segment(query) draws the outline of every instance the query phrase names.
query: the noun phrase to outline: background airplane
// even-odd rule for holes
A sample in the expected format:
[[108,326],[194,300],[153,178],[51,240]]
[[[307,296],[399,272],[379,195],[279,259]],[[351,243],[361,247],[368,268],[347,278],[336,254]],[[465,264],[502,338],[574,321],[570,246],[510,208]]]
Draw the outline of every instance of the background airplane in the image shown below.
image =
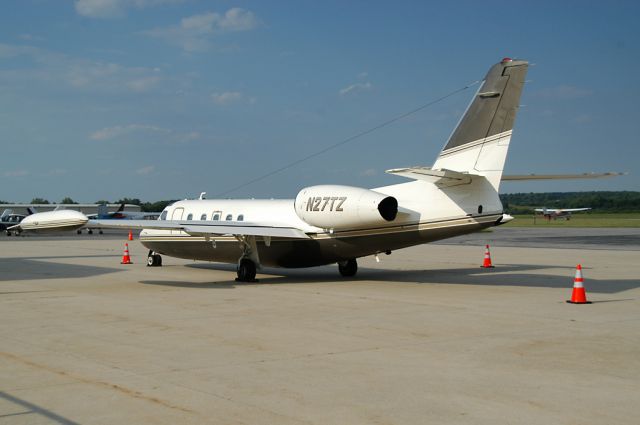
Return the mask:
[[552,218],[554,220],[559,219],[571,220],[570,219],[573,212],[577,212],[591,210],[591,208],[583,208],[561,209],[551,209],[545,207],[541,208],[536,208],[535,211],[541,213],[549,222]]
[[[7,236],[11,236],[12,232],[9,228],[17,225],[27,216],[23,214],[14,214],[11,209],[5,209],[0,216],[0,230],[6,231]],[[13,231],[15,234],[19,234],[21,232],[20,228]]]
[[[125,203],[122,203],[116,211],[108,212],[108,206],[104,204],[98,205],[98,212],[95,214],[90,214],[86,217],[91,220],[155,220],[160,217],[161,212],[141,212],[125,211]],[[98,229],[99,234],[103,234],[102,228],[91,227],[87,227],[87,233],[92,234],[94,230]],[[77,229],[78,234],[82,234],[82,229]]]

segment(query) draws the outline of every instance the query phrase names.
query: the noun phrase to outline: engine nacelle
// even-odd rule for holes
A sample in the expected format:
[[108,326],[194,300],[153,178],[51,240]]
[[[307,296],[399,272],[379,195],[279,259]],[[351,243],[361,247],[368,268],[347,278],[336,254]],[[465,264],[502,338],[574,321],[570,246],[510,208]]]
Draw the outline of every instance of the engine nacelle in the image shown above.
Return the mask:
[[321,185],[304,188],[297,194],[295,201],[295,210],[297,215],[308,224],[325,229],[346,229],[359,228],[388,223],[396,219],[398,211],[398,202],[394,197],[385,195],[378,192],[362,188],[338,185]]

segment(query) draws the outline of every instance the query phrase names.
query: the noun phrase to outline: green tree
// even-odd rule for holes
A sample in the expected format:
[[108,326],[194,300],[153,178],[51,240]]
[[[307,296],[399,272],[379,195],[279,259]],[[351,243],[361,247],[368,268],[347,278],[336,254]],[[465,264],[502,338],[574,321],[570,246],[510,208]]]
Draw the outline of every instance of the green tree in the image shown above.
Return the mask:
[[49,204],[51,203],[47,200],[43,198],[40,198],[36,197],[31,200],[31,204]]
[[119,204],[125,203],[126,204],[140,205],[143,203],[137,198],[123,198],[119,200],[116,202]]
[[66,198],[62,199],[60,203],[63,204],[78,204],[73,199],[69,197],[64,197]]
[[99,200],[95,202],[95,203],[100,205],[105,204],[105,205],[110,203],[109,201],[105,200]]

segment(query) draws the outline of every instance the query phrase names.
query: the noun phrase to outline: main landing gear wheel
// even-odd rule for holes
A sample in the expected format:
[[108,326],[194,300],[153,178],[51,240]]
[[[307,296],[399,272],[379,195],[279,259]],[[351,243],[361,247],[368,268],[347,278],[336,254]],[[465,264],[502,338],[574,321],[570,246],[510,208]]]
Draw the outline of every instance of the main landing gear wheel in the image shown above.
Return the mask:
[[243,258],[240,262],[237,269],[237,276],[236,281],[241,282],[259,282],[255,279],[256,273],[256,266],[254,262],[247,258]]
[[344,277],[352,277],[356,275],[358,267],[356,259],[351,259],[346,261],[338,263],[338,266],[340,274]]
[[150,267],[158,267],[162,266],[162,259],[161,255],[157,254],[153,251],[149,251],[148,257],[147,260],[147,266]]

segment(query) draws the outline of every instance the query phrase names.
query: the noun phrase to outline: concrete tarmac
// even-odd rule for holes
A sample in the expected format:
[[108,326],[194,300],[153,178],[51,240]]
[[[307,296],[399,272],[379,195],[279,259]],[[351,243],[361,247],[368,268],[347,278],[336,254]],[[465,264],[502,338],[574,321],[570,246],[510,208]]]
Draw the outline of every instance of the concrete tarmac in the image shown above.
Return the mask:
[[[527,240],[535,236],[498,230],[398,251],[376,263],[372,257],[359,260],[360,270],[357,279],[340,279],[335,266],[297,270],[267,269],[255,284],[235,283],[234,266],[164,258],[163,268],[146,268],[146,250],[136,241],[130,243],[134,265],[120,265],[125,235],[97,236],[0,238],[0,424],[377,424],[544,424],[636,424],[640,399],[640,264],[636,245],[624,238],[607,249],[607,243],[565,247],[567,238],[576,236],[554,229],[564,240],[530,248],[512,238]],[[566,305],[577,263],[582,263],[590,305]],[[480,269],[486,241],[491,242],[495,269]]]

